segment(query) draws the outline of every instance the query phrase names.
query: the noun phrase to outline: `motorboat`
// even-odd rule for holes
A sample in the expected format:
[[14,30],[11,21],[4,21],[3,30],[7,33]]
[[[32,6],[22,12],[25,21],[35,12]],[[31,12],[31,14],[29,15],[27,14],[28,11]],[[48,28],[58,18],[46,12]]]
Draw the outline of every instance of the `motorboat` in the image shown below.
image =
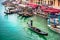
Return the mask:
[[53,31],[60,34],[60,26],[56,26],[56,27],[53,25],[48,25],[49,28]]

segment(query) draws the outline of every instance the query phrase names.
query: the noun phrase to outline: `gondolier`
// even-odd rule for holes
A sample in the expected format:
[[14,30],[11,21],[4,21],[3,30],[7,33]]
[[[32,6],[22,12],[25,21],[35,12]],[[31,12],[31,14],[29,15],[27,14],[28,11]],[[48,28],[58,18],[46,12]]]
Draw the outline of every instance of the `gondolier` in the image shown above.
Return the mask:
[[33,26],[33,20],[31,20],[31,26]]

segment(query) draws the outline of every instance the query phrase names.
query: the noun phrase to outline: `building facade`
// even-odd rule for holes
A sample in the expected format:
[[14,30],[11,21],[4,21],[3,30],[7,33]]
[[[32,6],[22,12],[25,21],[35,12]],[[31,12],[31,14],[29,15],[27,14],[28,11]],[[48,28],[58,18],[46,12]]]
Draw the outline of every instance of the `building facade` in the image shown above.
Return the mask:
[[42,4],[55,7],[60,7],[60,0],[27,0],[31,3]]

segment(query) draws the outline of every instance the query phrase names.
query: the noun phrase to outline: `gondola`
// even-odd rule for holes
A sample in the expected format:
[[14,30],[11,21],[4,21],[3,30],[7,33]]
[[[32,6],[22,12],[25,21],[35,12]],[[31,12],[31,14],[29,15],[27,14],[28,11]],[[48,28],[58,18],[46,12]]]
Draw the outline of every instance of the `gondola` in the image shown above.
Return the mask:
[[32,14],[23,14],[23,17],[32,17],[34,15]]
[[12,14],[12,11],[11,13],[9,12],[3,12],[6,14]]
[[20,12],[18,12],[19,17],[20,16],[24,16],[24,14],[21,10]]
[[37,28],[32,26],[32,24],[29,24],[27,23],[29,27],[29,29],[30,29],[35,32],[42,35],[48,36],[48,33],[44,32]]
[[3,13],[8,14],[18,13],[19,11],[7,12],[7,11]]

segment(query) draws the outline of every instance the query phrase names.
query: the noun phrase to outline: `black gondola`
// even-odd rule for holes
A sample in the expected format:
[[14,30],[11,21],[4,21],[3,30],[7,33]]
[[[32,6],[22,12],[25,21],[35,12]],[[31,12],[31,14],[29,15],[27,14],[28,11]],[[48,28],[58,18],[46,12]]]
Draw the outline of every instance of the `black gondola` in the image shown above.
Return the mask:
[[34,15],[32,14],[24,14],[21,16],[26,17],[32,17]]
[[48,33],[44,32],[37,28],[32,26],[31,24],[28,24],[29,28],[30,29],[35,32],[39,34],[48,36]]
[[3,12],[6,14],[11,14],[13,13],[7,12]]
[[21,11],[19,12],[18,13],[19,16],[23,16],[25,14]]
[[5,14],[9,14],[18,13],[18,11],[14,11],[16,12],[4,12]]

